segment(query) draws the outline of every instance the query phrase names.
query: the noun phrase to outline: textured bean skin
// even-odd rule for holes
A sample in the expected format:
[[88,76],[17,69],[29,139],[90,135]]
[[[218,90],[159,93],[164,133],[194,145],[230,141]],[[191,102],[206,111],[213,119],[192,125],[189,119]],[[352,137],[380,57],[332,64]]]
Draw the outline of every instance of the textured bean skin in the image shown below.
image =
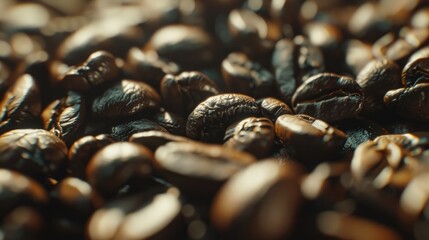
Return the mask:
[[193,139],[210,142],[219,142],[222,140],[226,127],[234,122],[247,117],[260,115],[260,110],[255,100],[248,96],[240,94],[221,94],[209,98],[198,105],[188,117],[186,128],[187,136]]
[[266,98],[258,99],[257,102],[261,109],[262,114],[263,116],[268,118],[274,123],[278,117],[284,114],[292,114],[292,111],[290,107],[285,103],[278,99],[270,97]]

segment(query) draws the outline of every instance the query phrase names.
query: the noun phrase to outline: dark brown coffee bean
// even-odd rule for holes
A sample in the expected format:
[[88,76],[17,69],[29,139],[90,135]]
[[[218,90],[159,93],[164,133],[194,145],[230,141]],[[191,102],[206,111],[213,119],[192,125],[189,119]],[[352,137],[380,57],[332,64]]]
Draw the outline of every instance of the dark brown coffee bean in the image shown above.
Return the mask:
[[242,152],[216,145],[211,145],[194,142],[171,142],[158,148],[155,153],[155,157],[156,161],[155,166],[165,178],[185,192],[201,198],[211,198],[226,180],[238,171],[247,165],[253,163],[256,159],[252,155]]
[[187,136],[193,139],[210,142],[221,142],[223,138],[226,128],[231,124],[247,117],[256,116],[260,116],[260,110],[255,100],[248,96],[240,94],[221,94],[209,98],[198,105],[188,117],[186,129]]
[[86,179],[86,168],[88,163],[93,155],[98,151],[104,147],[116,141],[109,135],[98,135],[96,136],[86,136],[79,139],[72,144],[68,152],[69,166],[69,170],[72,176],[77,177],[81,179]]
[[16,129],[8,132],[0,136],[0,154],[2,157],[0,160],[0,166],[4,168],[12,169],[42,181],[46,180],[48,178],[61,178],[65,172],[65,166],[67,162],[67,148],[63,141],[50,132],[39,129]]
[[426,82],[424,83],[429,83],[429,75],[428,71],[429,63],[429,47],[425,47],[414,53],[410,58],[408,62],[405,66],[402,71],[402,84],[405,86],[410,87],[416,84]]
[[45,228],[47,224],[43,216],[43,213],[41,213],[33,207],[22,206],[14,209],[3,219],[0,227],[2,234],[5,239],[16,240],[35,240],[42,239],[46,236],[44,234],[46,230]]
[[161,126],[165,128],[169,133],[176,135],[185,136],[186,134],[186,120],[183,118],[171,112],[164,111],[160,111],[152,116],[151,119]]
[[292,104],[296,113],[306,114],[325,121],[335,121],[354,117],[362,110],[363,95],[362,90],[356,82],[351,78],[344,76],[328,73],[322,73],[312,77],[305,82],[297,89],[292,98]]
[[97,87],[113,80],[119,75],[119,69],[115,61],[115,57],[109,53],[102,51],[97,51],[99,52],[92,53],[85,62],[80,65],[73,68],[65,74],[61,80],[61,82],[65,89],[75,91],[86,91],[97,88]]
[[394,90],[388,91],[384,97],[384,102],[387,106],[391,108],[399,115],[407,119],[412,119],[420,121],[425,121],[429,120],[429,98],[425,97],[429,94],[429,83],[420,83],[409,87],[401,88]]
[[[211,210],[211,220],[213,224],[221,233],[223,239],[283,239],[290,235],[296,222],[296,217],[300,211],[301,199],[302,198],[298,183],[298,178],[300,174],[300,170],[290,166],[280,166],[276,161],[270,160],[265,160],[251,165],[234,175],[221,189],[215,197]],[[266,219],[270,219],[270,224],[267,223]]]
[[371,47],[372,46],[367,43],[363,42],[357,39],[350,39],[352,40],[347,40],[345,44],[345,59],[347,67],[348,67],[355,77],[372,59],[374,59]]
[[144,48],[147,50],[155,50],[161,58],[164,58],[174,62],[185,69],[202,67],[210,65],[216,58],[213,41],[209,34],[201,28],[188,25],[176,24],[178,25],[168,25],[156,31]]
[[161,80],[161,94],[164,105],[166,109],[183,117],[187,117],[198,104],[210,97],[219,94],[219,90],[215,83],[205,75],[199,72],[192,71],[194,72],[183,72],[176,76],[168,74]]
[[181,218],[181,203],[179,199],[180,195],[177,189],[172,188],[163,192],[152,194],[140,194],[121,199],[117,199],[107,204],[102,208],[96,211],[91,217],[87,226],[88,238],[93,240],[100,239],[110,240],[119,239],[175,239],[182,235],[183,220]]
[[224,139],[225,141],[224,146],[238,150],[243,151],[250,153],[259,159],[264,158],[269,156],[274,146],[275,134],[274,124],[271,120],[266,118],[262,118],[250,117],[233,124],[227,128]]
[[151,120],[145,119],[142,119],[138,120],[121,123],[117,125],[112,127],[111,133],[112,137],[120,141],[127,141],[132,134],[140,132],[155,130],[159,131],[168,132],[166,129],[155,122]]
[[288,105],[280,100],[271,97],[267,97],[267,98],[258,99],[257,102],[262,112],[262,116],[263,116],[270,119],[274,124],[278,117],[284,114],[292,114],[292,111]]
[[92,104],[92,111],[99,116],[108,117],[122,117],[134,115],[143,111],[150,109],[158,109],[160,105],[160,96],[154,89],[145,83],[132,80],[127,80],[125,79],[109,88],[95,98]]
[[149,148],[151,150],[155,152],[157,148],[166,144],[169,142],[185,142],[192,141],[192,140],[185,137],[179,136],[174,135],[167,132],[162,131],[150,130],[152,131],[148,131],[136,133],[132,135],[129,139],[130,142],[137,143]]
[[233,52],[228,55],[222,62],[222,75],[226,84],[228,91],[238,93],[245,94],[257,98],[267,96],[273,92],[274,79],[273,75],[266,69],[259,64],[251,61],[245,54],[238,52]]
[[56,100],[46,107],[42,112],[41,117],[44,129],[49,131],[53,133],[64,141],[69,144],[76,139],[79,130],[81,130],[83,126],[85,120],[86,114],[85,107],[86,109],[85,101],[84,97],[78,93],[72,92],[68,92],[68,96],[64,98]]
[[359,73],[356,78],[356,81],[362,89],[364,96],[363,107],[362,111],[367,114],[370,113],[376,113],[381,110],[382,110],[384,106],[383,99],[387,91],[401,87],[400,67],[395,63],[386,59],[376,59],[368,63]]
[[5,169],[0,169],[0,185],[2,190],[0,194],[0,203],[2,207],[0,210],[0,217],[3,219],[9,213],[14,209],[21,206],[31,206],[37,209],[42,210],[41,208],[48,203],[48,196],[46,190],[39,183],[24,175],[20,173],[13,171]]
[[304,162],[309,166],[314,166],[315,162],[319,163],[325,159],[333,158],[343,146],[347,138],[344,132],[331,126],[328,124],[322,121],[306,115],[293,115],[285,114],[278,118],[275,124],[276,135],[280,141],[286,148],[290,149],[291,155]]
[[108,197],[114,195],[123,187],[135,178],[146,178],[150,177],[152,173],[153,153],[147,148],[137,144],[124,142],[111,144],[98,151],[91,159],[86,170],[88,182],[93,186],[96,191],[103,195]]
[[159,89],[160,83],[163,77],[167,74],[178,74],[179,68],[176,64],[171,62],[167,62],[159,58],[156,52],[144,52],[140,49],[134,47],[129,50],[126,61],[125,70],[127,76],[133,79],[140,80],[144,81],[150,85],[155,89]]
[[15,129],[33,127],[39,127],[39,117],[41,110],[41,103],[39,87],[37,85],[34,79],[31,75],[25,74],[18,78],[16,81],[8,90],[4,95],[0,103],[0,134],[10,130]]
[[277,86],[281,99],[287,103],[290,103],[293,94],[298,87],[311,76],[321,72],[324,70],[324,63],[323,56],[320,49],[310,44],[308,40],[301,36],[297,36],[293,40],[285,39],[278,41],[275,47],[272,58],[272,65],[275,71],[275,78]]

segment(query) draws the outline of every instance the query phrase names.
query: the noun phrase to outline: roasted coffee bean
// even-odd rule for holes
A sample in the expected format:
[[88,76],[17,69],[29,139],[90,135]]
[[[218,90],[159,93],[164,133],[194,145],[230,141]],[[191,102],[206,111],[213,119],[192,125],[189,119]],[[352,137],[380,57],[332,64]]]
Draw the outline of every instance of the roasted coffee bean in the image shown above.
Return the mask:
[[410,21],[412,27],[415,28],[425,28],[429,27],[429,8],[427,7],[425,7],[415,12]]
[[150,130],[152,131],[148,131],[136,133],[132,135],[129,139],[130,142],[137,143],[149,148],[151,150],[155,152],[157,148],[168,143],[169,142],[188,142],[193,140],[188,139],[188,138],[171,134],[167,132],[162,131]]
[[[265,160],[250,165],[232,177],[220,190],[215,197],[211,210],[211,220],[213,224],[221,233],[223,239],[283,239],[290,235],[293,231],[300,208],[302,198],[298,184],[298,180],[301,170],[290,166],[280,166],[276,161],[270,160]],[[270,219],[269,223],[266,219]]]
[[233,124],[227,128],[224,139],[225,141],[224,145],[230,148],[250,153],[259,159],[264,158],[269,156],[274,146],[275,135],[275,131],[273,122],[269,119],[265,118],[260,118],[250,117]]
[[183,118],[171,112],[163,111],[162,111],[155,114],[151,117],[151,119],[161,126],[165,128],[169,133],[176,135],[185,136],[186,134],[186,120]]
[[120,141],[127,141],[131,135],[135,133],[154,130],[168,132],[166,129],[155,122],[151,120],[145,119],[139,119],[141,120],[136,120],[128,122],[121,123],[117,125],[112,127],[111,133],[112,137]]
[[56,52],[56,57],[68,65],[77,65],[83,62],[87,56],[96,51],[101,50],[108,51],[116,56],[125,56],[128,49],[133,46],[137,45],[146,39],[141,28],[135,26],[137,19],[120,16],[121,12],[117,11],[117,16],[102,18],[85,25],[70,35],[61,43]]
[[34,240],[43,239],[46,225],[46,222],[44,218],[42,213],[34,208],[30,207],[22,206],[23,207],[18,207],[13,210],[3,219],[0,227],[2,234],[5,239],[16,240]]
[[368,114],[372,113],[376,113],[382,110],[384,106],[383,98],[387,91],[401,87],[400,69],[398,65],[393,62],[386,59],[377,59],[368,63],[359,73],[356,78],[356,81],[362,89],[364,95],[364,99],[362,109],[363,113]]
[[277,42],[272,57],[272,65],[275,71],[275,78],[277,86],[281,99],[287,103],[290,103],[293,94],[298,87],[311,76],[319,73],[324,70],[324,62],[322,53],[318,48],[310,44],[308,40],[302,36],[296,36],[293,40],[283,39]]
[[47,106],[42,112],[41,117],[44,129],[49,131],[53,133],[64,141],[69,144],[76,139],[79,130],[81,130],[84,124],[86,113],[85,109],[86,107],[85,100],[83,96],[77,93],[73,92],[68,92],[68,96],[64,98],[56,100]]
[[65,89],[75,91],[86,91],[97,88],[99,86],[112,81],[119,75],[119,69],[115,61],[115,57],[109,53],[103,51],[99,51],[91,54],[85,62],[80,65],[73,68],[65,74],[61,80],[61,82]]
[[352,39],[345,42],[345,63],[350,70],[355,76],[374,58],[373,55],[372,50],[370,45],[357,39]]
[[188,117],[186,129],[187,136],[191,138],[207,142],[221,142],[226,128],[231,124],[242,119],[253,116],[259,117],[260,113],[260,110],[255,100],[248,96],[240,94],[221,94],[209,98],[198,105]]
[[125,79],[112,86],[97,96],[95,98],[92,104],[92,111],[97,115],[104,117],[124,117],[133,115],[149,109],[158,109],[160,105],[160,96],[152,87],[142,82]]
[[402,84],[405,86],[410,87],[419,83],[424,83],[422,82],[429,83],[429,75],[427,71],[428,66],[429,62],[429,47],[425,47],[414,53],[410,58],[408,62],[405,66],[402,71]]
[[272,97],[268,97],[266,98],[258,99],[257,102],[262,112],[262,116],[263,116],[270,119],[274,124],[278,117],[284,114],[292,114],[292,111],[288,105],[280,100]]
[[228,91],[232,92],[245,94],[253,97],[258,98],[267,96],[273,92],[274,88],[274,78],[272,74],[266,69],[259,64],[251,61],[245,54],[238,52],[233,52],[228,55],[222,62],[222,75],[226,84]]
[[297,89],[292,98],[292,104],[295,112],[312,116],[328,122],[351,118],[357,115],[362,110],[363,95],[362,90],[356,82],[352,78],[335,74],[327,73],[321,73],[310,78]]
[[290,1],[282,0],[277,1],[270,1],[270,17],[272,18],[282,26],[282,31],[285,36],[291,36],[295,33],[300,32],[299,19],[299,14],[303,1],[295,0],[288,0]]
[[67,161],[67,148],[63,141],[50,132],[40,129],[16,129],[8,132],[0,136],[0,154],[2,157],[0,160],[0,167],[15,170],[32,177],[43,182],[47,177],[56,179],[61,178],[64,174]]
[[[337,239],[366,239],[370,240],[385,239],[399,240],[403,239],[401,235],[393,229],[379,223],[361,217],[350,215],[343,213],[332,211],[327,211],[319,214],[317,218],[317,224],[319,231],[327,237],[331,237]],[[371,234],[367,233],[371,232]]]
[[426,96],[429,92],[429,83],[419,83],[410,87],[406,87],[388,91],[384,97],[384,103],[399,115],[407,119],[411,119],[421,121],[425,121],[429,120],[429,100]]
[[328,159],[333,159],[337,153],[343,146],[347,138],[346,134],[340,130],[333,127],[322,121],[306,115],[292,115],[286,114],[279,117],[276,122],[275,125],[276,136],[286,148],[290,149],[291,155],[304,162],[310,167],[314,165],[314,163],[319,163]]
[[234,9],[229,13],[228,18],[228,30],[236,46],[242,51],[246,53],[253,54],[262,54],[272,50],[276,41],[281,37],[280,31],[276,32],[268,28],[271,27],[267,21],[256,13],[252,11],[244,9]]
[[[403,192],[400,198],[400,202],[401,208],[415,220],[420,217],[424,214],[426,215],[424,211],[427,207],[428,200],[429,196],[426,194],[428,190],[426,183],[428,180],[429,173],[426,169],[420,173],[413,178],[406,187]],[[416,196],[422,196],[418,198]]]
[[16,81],[8,90],[4,95],[0,103],[0,134],[13,129],[33,127],[39,127],[39,117],[41,110],[41,101],[39,88],[31,75],[25,74],[18,78]]
[[93,155],[98,151],[104,147],[116,141],[109,135],[99,135],[97,136],[86,136],[79,139],[72,144],[68,152],[69,166],[69,170],[71,175],[78,178],[82,179],[86,179],[86,168],[88,163]]
[[25,206],[34,207],[39,210],[44,210],[42,209],[48,202],[48,196],[46,190],[39,183],[24,175],[20,173],[13,171],[5,169],[0,169],[0,185],[2,190],[0,194],[0,203],[2,207],[0,211],[0,216],[2,219],[9,213],[16,208],[21,206]]
[[388,33],[376,41],[373,46],[373,53],[376,58],[386,58],[397,63],[401,66],[403,66],[408,58],[412,54],[422,46],[428,42],[429,38],[429,31],[426,29],[403,29],[402,33],[398,34],[398,36],[393,33]]
[[212,145],[193,142],[171,142],[158,148],[155,153],[155,166],[162,175],[170,182],[185,192],[201,198],[211,198],[228,178],[244,167],[256,161],[252,155],[242,152],[216,145]]
[[183,117],[187,117],[198,104],[210,97],[221,93],[215,83],[205,75],[199,72],[192,71],[194,72],[183,72],[176,76],[168,74],[161,80],[161,94],[164,105],[166,109]]
[[112,240],[117,239],[171,239],[180,238],[183,230],[183,220],[181,217],[181,203],[179,199],[180,195],[177,189],[171,188],[163,192],[148,194],[140,194],[112,201],[107,204],[102,208],[96,211],[91,217],[87,226],[88,238],[93,240],[100,239]]
[[198,68],[211,65],[216,58],[213,41],[209,34],[201,28],[193,26],[177,24],[175,25],[168,25],[158,30],[154,33],[149,41],[145,46],[145,50],[152,50],[157,52],[160,57],[174,62],[185,69],[194,68]]
[[124,69],[128,77],[134,79],[141,80],[147,83],[156,89],[159,89],[160,83],[163,77],[167,74],[175,74],[179,72],[179,68],[176,64],[171,62],[167,62],[159,58],[156,52],[144,52],[140,49],[134,47],[129,50],[126,61],[125,69]]
[[86,170],[88,181],[95,190],[104,196],[109,197],[114,195],[123,187],[128,184],[132,183],[133,180],[149,178],[152,173],[153,153],[147,148],[137,144],[124,142],[108,145],[96,153],[91,159]]

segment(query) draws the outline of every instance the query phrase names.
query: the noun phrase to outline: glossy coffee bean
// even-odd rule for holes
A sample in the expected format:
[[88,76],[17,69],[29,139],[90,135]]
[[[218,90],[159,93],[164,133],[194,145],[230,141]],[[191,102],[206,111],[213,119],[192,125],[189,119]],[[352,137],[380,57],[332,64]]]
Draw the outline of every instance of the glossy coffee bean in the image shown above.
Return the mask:
[[310,78],[297,89],[292,98],[292,104],[296,113],[305,114],[330,122],[354,117],[362,110],[363,96],[362,90],[356,82],[352,78],[335,74],[327,73],[320,73]]
[[276,83],[281,99],[287,103],[290,103],[293,94],[298,87],[311,76],[319,73],[324,70],[324,61],[322,53],[319,48],[312,45],[307,39],[302,36],[296,36],[293,40],[287,39],[283,39],[277,42],[272,57],[272,65],[274,69]]
[[396,113],[401,116],[407,119],[411,119],[421,121],[427,121],[429,118],[429,112],[427,106],[429,106],[429,99],[425,97],[429,92],[429,83],[418,83],[418,84],[408,87],[399,88],[394,90],[391,90],[386,93],[384,97],[384,103]]
[[10,131],[0,136],[0,154],[2,157],[0,160],[0,166],[4,168],[15,170],[39,180],[42,182],[48,178],[61,178],[64,174],[67,161],[67,148],[63,141],[50,132],[40,129],[21,129]]
[[19,129],[39,126],[39,117],[41,110],[40,90],[34,79],[31,75],[26,74],[19,77],[3,96],[0,103],[0,134],[13,129]]
[[[232,177],[221,189],[215,197],[214,201],[211,208],[211,220],[213,224],[220,233],[223,239],[284,239],[292,233],[298,215],[300,211],[301,199],[302,197],[299,189],[298,180],[301,170],[290,166],[280,166],[276,161],[270,160],[265,160],[250,165]],[[265,221],[270,218],[269,222]]]
[[272,93],[274,84],[274,78],[272,74],[266,69],[259,64],[251,61],[245,54],[238,52],[233,52],[228,55],[222,62],[222,75],[226,84],[228,91],[238,93],[245,94],[256,98],[263,97],[267,96]]
[[343,146],[347,138],[344,132],[331,126],[325,122],[306,115],[292,115],[286,114],[279,117],[276,122],[275,125],[276,136],[280,141],[291,153],[296,158],[306,163],[310,167],[316,163],[334,158],[337,153]]
[[180,195],[177,189],[172,188],[159,193],[157,192],[150,194],[139,194],[120,199],[116,199],[108,203],[102,208],[96,211],[91,217],[87,226],[88,239],[104,239],[108,240],[121,239],[173,239],[182,235],[183,219],[181,219],[181,208]]
[[162,131],[150,130],[152,131],[148,131],[136,133],[132,135],[129,139],[130,142],[137,143],[149,148],[151,150],[155,152],[157,148],[166,144],[170,142],[187,142],[192,141],[192,140],[185,137],[174,135],[167,132]]
[[224,139],[225,141],[224,146],[238,150],[243,151],[250,153],[259,159],[267,157],[271,154],[272,149],[274,148],[275,132],[274,125],[271,120],[266,118],[262,118],[250,117],[233,124],[227,128]]
[[92,110],[96,115],[104,117],[124,117],[133,115],[149,109],[158,109],[160,105],[160,96],[154,89],[145,83],[132,80],[125,79],[107,89],[99,95],[94,98],[92,105]]
[[170,133],[176,135],[185,136],[186,134],[186,120],[180,116],[168,111],[161,111],[155,114],[150,118],[158,124],[163,127]]
[[114,80],[119,74],[119,69],[115,62],[115,57],[107,52],[102,51],[98,51],[91,54],[85,62],[80,65],[73,68],[66,73],[61,79],[61,83],[66,90],[78,91],[82,92],[97,88],[101,85],[105,84]]
[[256,116],[260,116],[260,110],[255,100],[248,96],[240,94],[220,94],[207,99],[198,105],[188,117],[186,129],[187,136],[193,139],[209,142],[221,142],[226,128],[231,124],[247,117]]
[[81,95],[77,93],[73,92],[68,92],[68,96],[61,99],[57,99],[47,106],[42,112],[41,117],[44,129],[49,131],[53,133],[58,137],[65,141],[66,143],[70,143],[76,139],[79,130],[81,130],[84,124],[86,115],[86,107],[85,98]]
[[138,120],[126,122],[121,123],[112,127],[111,134],[113,138],[118,140],[119,141],[127,141],[131,135],[135,133],[154,130],[167,132],[167,130],[155,122],[151,120],[145,119],[142,119]]
[[426,47],[419,50],[412,55],[405,66],[402,71],[402,85],[409,87],[419,83],[429,83],[429,76],[426,69],[428,68],[429,60],[429,47]]
[[69,165],[68,167],[71,175],[78,178],[82,179],[86,179],[86,167],[92,156],[98,151],[104,147],[116,141],[109,135],[98,135],[96,136],[86,136],[79,139],[74,142],[69,149],[68,153]]
[[166,109],[180,116],[187,117],[198,104],[210,97],[219,94],[220,92],[216,84],[204,74],[194,71],[189,72],[183,72],[176,76],[168,74],[163,78],[160,85],[162,99]]
[[146,178],[151,177],[152,171],[153,153],[147,148],[137,144],[124,142],[107,145],[93,156],[88,164],[86,171],[88,181],[95,190],[104,196],[110,197],[116,194],[121,188],[130,183],[133,179]]
[[262,116],[268,118],[269,118],[274,124],[277,119],[280,116],[284,114],[292,114],[292,111],[290,107],[285,103],[278,99],[272,97],[268,97],[266,98],[258,99],[257,102],[261,110],[262,114]]
[[161,81],[163,77],[167,74],[177,74],[180,68],[174,63],[165,61],[162,59],[160,59],[156,52],[144,52],[140,49],[134,47],[129,50],[126,60],[125,71],[128,77],[134,79],[141,80],[147,83],[153,87],[153,88],[158,89]]
[[186,69],[203,67],[213,63],[216,57],[213,40],[207,32],[201,28],[188,25],[177,24],[175,25],[169,25],[157,30],[152,36],[149,41],[145,46],[145,50],[151,50],[156,51],[159,56],[176,63],[181,67]]
[[363,111],[365,113],[375,113],[383,109],[384,105],[383,99],[386,92],[390,90],[395,89],[401,86],[401,82],[400,69],[398,65],[391,61],[384,59],[378,60],[378,59],[370,62],[360,71],[356,78],[356,81],[362,89],[364,94]]
[[242,152],[216,145],[211,145],[193,142],[171,142],[158,148],[155,153],[155,166],[160,173],[170,182],[185,192],[201,198],[211,198],[221,186],[235,173],[244,167],[256,161],[252,155]]

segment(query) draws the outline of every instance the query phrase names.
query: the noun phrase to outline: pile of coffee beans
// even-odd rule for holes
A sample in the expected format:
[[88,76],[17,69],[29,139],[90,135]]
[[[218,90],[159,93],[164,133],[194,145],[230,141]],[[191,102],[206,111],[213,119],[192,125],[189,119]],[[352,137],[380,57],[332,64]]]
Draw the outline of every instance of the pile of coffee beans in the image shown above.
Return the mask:
[[181,240],[253,239],[258,240],[429,240],[429,0],[59,0],[0,0],[0,239],[15,240],[136,240],[140,239]]

